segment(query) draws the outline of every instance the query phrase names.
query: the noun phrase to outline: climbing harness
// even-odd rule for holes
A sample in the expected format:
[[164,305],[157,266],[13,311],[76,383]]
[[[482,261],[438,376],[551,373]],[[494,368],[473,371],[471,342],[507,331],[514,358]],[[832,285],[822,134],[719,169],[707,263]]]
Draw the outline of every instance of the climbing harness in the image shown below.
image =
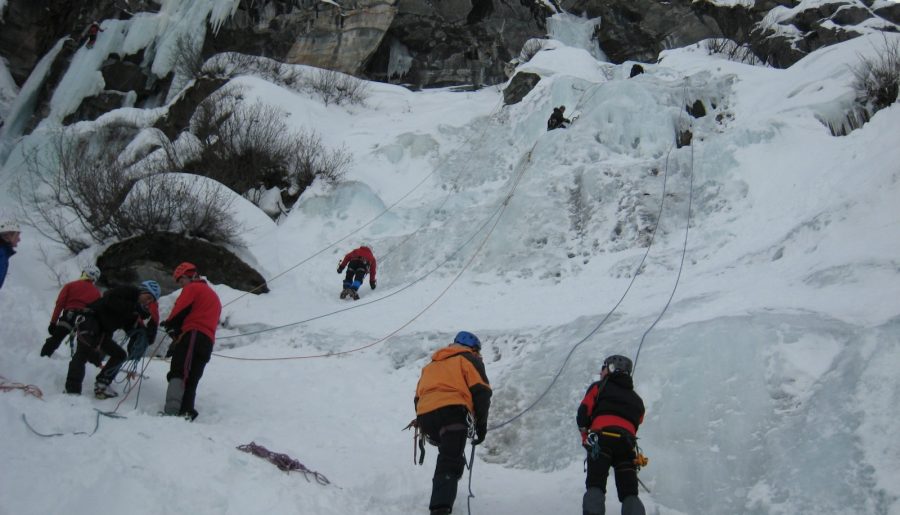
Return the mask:
[[84,314],[78,314],[75,318],[74,323],[67,337],[67,341],[70,351],[70,357],[74,357],[77,337],[81,323],[85,320]]

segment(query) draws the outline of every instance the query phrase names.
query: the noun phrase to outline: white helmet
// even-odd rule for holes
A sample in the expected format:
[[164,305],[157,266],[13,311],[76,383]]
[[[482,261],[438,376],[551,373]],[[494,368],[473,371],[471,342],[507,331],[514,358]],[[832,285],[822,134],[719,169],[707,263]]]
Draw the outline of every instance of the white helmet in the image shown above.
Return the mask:
[[84,267],[82,272],[82,276],[94,282],[100,279],[101,273],[100,269],[94,265],[88,265]]
[[0,234],[10,232],[21,232],[19,224],[12,220],[6,219],[1,221],[0,222]]

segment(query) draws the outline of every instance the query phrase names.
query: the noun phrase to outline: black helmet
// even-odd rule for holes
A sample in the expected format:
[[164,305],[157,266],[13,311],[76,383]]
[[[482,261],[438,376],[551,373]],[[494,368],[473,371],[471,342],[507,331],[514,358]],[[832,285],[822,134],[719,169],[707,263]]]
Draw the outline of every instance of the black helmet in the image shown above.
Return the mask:
[[612,355],[607,357],[602,366],[607,369],[610,374],[620,372],[630,375],[632,371],[632,361],[627,357],[620,355]]

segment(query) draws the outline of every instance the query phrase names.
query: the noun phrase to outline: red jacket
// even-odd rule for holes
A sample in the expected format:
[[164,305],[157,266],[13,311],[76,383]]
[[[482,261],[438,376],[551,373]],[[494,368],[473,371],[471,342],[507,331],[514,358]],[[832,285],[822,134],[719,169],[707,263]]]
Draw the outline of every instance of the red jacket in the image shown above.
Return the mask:
[[95,286],[93,282],[87,279],[81,279],[67,283],[59,292],[53,312],[51,316],[51,324],[55,324],[63,310],[72,310],[83,309],[89,304],[99,299],[101,296],[99,289]]
[[365,261],[369,264],[369,268],[370,282],[376,280],[376,260],[370,248],[365,246],[362,246],[345,255],[339,266],[342,269],[347,266],[348,262],[354,259],[361,259]]
[[196,279],[185,285],[175,303],[170,314],[164,324],[169,328],[175,328],[180,333],[196,330],[206,335],[213,343],[222,308],[219,298],[205,280]]

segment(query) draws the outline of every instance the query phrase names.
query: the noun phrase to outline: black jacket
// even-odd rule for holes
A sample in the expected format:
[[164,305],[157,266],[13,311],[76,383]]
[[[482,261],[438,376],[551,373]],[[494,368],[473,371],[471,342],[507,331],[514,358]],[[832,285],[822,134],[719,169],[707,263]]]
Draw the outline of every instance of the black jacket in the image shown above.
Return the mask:
[[105,292],[101,298],[87,306],[90,315],[97,321],[100,330],[106,333],[111,333],[119,329],[128,330],[134,328],[139,317],[144,318],[149,315],[138,302],[140,291],[137,287],[126,285],[115,287]]

